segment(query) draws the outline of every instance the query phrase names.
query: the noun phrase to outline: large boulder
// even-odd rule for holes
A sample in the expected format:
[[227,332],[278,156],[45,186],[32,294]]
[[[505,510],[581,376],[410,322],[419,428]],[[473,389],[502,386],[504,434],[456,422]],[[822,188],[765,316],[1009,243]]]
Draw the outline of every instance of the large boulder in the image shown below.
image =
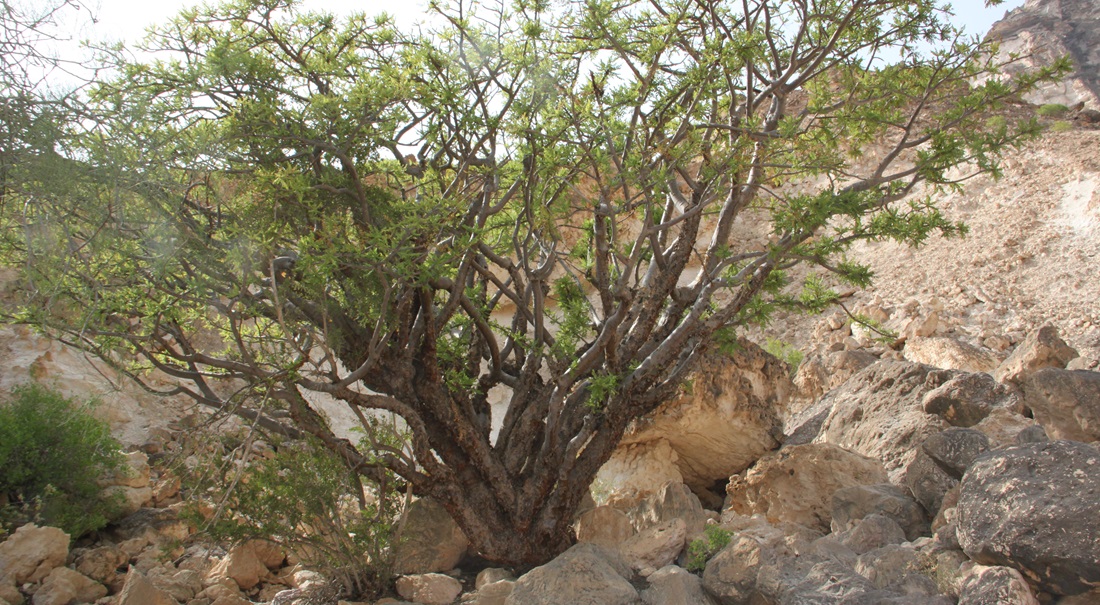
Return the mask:
[[143,575],[132,567],[127,574],[125,584],[117,598],[117,605],[179,605],[168,593],[157,588]]
[[625,508],[636,504],[668,483],[683,484],[683,477],[677,463],[679,456],[668,441],[662,437],[645,441],[619,445],[610,458],[600,469],[592,485],[592,493],[597,501]]
[[450,605],[462,593],[462,586],[459,581],[447,575],[436,573],[406,575],[398,578],[395,584],[396,591],[404,599],[425,605]]
[[39,527],[33,524],[26,524],[19,528],[0,545],[0,583],[19,585],[28,582],[39,582],[49,574],[52,570],[65,564],[68,555],[69,535],[56,527]]
[[953,426],[962,427],[971,427],[981,422],[996,408],[1007,408],[1015,411],[1020,407],[1016,394],[1013,390],[998,382],[989,374],[983,372],[958,374],[939,387],[926,393],[921,401],[925,412],[937,415]]
[[1018,571],[1010,567],[973,565],[961,580],[958,605],[1039,605],[1027,582]]
[[791,522],[828,532],[830,527],[833,494],[839,489],[852,486],[885,483],[888,478],[881,463],[831,444],[807,444],[786,448],[762,458],[757,464],[739,475],[731,477],[727,490],[726,509],[741,515],[763,514],[770,522]]
[[933,337],[921,338],[917,337],[908,339],[903,350],[904,359],[912,362],[950,370],[959,370],[967,372],[992,372],[998,365],[998,359],[988,351],[949,337]]
[[409,508],[402,540],[396,549],[394,568],[396,574],[418,574],[449,571],[454,568],[466,553],[469,543],[467,538],[442,505],[428,498],[422,498],[413,503]]
[[935,369],[929,366],[887,359],[867,368],[822,399],[829,402],[831,409],[815,441],[835,445],[879,461],[884,465],[893,483],[901,483],[906,467],[913,458],[917,449],[927,437],[948,427],[939,416],[925,413],[923,403],[924,394],[939,387],[955,376],[954,372]]
[[656,571],[647,578],[649,586],[640,593],[643,601],[646,605],[715,605],[714,601],[703,589],[701,579],[696,575],[674,565],[668,565]]
[[966,470],[979,455],[991,448],[989,438],[983,433],[975,429],[953,427],[926,439],[907,468],[905,478],[905,484],[916,499],[930,515],[937,515],[942,508],[945,496],[956,486]]
[[831,504],[831,530],[837,532],[851,529],[861,520],[870,515],[882,515],[891,519],[903,530],[906,539],[913,540],[930,532],[929,521],[924,510],[911,496],[900,488],[886,483],[870,485],[859,485],[842,488],[833,493]]
[[857,350],[841,350],[810,355],[800,364],[793,381],[799,396],[809,401],[815,401],[826,393],[841,385],[858,372],[878,361],[877,357],[867,351]]
[[253,540],[235,545],[231,548],[225,557],[210,570],[208,577],[212,579],[227,578],[233,581],[241,590],[248,590],[256,586],[269,572],[257,552]]
[[1088,445],[1067,440],[1014,446],[990,452],[976,461],[963,477],[957,509],[958,540],[966,554],[980,564],[1009,566],[1017,569],[1047,592],[1060,595],[1073,595],[1088,591],[1100,583],[1100,486],[1100,451]]
[[618,548],[622,543],[635,534],[635,528],[627,514],[620,510],[611,506],[603,505],[588,510],[579,515],[574,524],[574,531],[578,543],[593,543],[608,548]]
[[633,569],[642,573],[651,572],[669,565],[674,562],[686,544],[686,524],[682,519],[674,518],[662,524],[647,528],[625,541],[620,548],[621,555]]
[[657,491],[648,495],[632,506],[625,508],[626,513],[636,529],[640,531],[663,524],[675,519],[681,519],[686,525],[687,540],[690,541],[702,534],[705,529],[708,517],[698,497],[684,483],[668,482]]
[[617,554],[592,544],[577,544],[553,560],[526,573],[516,581],[504,605],[635,605],[639,598],[638,593],[627,579],[631,576],[630,569]]
[[1032,410],[1035,420],[1043,427],[1050,438],[1089,442],[1100,440],[1100,372],[1080,370],[1074,371],[1047,367],[1023,378],[1024,403]]
[[33,605],[69,605],[73,603],[91,603],[107,595],[108,591],[105,586],[67,567],[57,567],[46,577],[32,599]]
[[1053,368],[1064,369],[1071,360],[1079,356],[1076,350],[1065,343],[1054,326],[1045,325],[1027,336],[995,370],[994,377],[999,381],[1019,384],[1029,375],[1044,368]]
[[[619,448],[629,448],[634,445],[657,440],[665,441],[676,455],[674,462],[684,483],[697,492],[711,488],[715,482],[747,468],[765,453],[779,447],[782,434],[780,414],[793,390],[786,365],[750,341],[742,339],[734,356],[716,352],[705,357],[686,382],[692,386],[683,395],[664,404],[647,417],[634,423],[621,441]],[[652,486],[658,489],[668,478]]]

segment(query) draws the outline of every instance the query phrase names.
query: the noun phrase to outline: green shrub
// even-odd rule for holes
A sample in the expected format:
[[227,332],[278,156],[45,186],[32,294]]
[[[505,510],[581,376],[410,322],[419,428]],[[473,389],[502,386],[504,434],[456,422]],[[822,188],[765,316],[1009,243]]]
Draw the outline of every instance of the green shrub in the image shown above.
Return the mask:
[[1065,132],[1069,131],[1073,129],[1073,124],[1070,122],[1062,120],[1059,120],[1054,122],[1051,126],[1051,131],[1057,133]]
[[1062,104],[1051,103],[1049,104],[1045,104],[1039,107],[1036,111],[1037,114],[1042,117],[1054,117],[1062,115],[1068,111],[1068,107]]
[[764,350],[772,355],[788,364],[791,376],[795,374],[804,357],[803,353],[793,345],[784,341],[777,339],[768,338],[765,343]]
[[200,515],[202,505],[195,501],[187,514],[213,539],[224,542],[254,539],[270,540],[293,553],[305,565],[334,580],[344,597],[375,598],[389,580],[395,529],[404,511],[404,503],[391,482],[386,485],[369,485],[365,491],[359,478],[328,450],[309,442],[282,443],[272,458],[251,459],[251,439],[246,438],[242,444],[221,461],[207,460],[195,468],[203,477],[189,476],[189,487],[217,503],[217,508],[210,518]]
[[732,533],[718,526],[707,526],[703,537],[693,540],[688,548],[686,564],[686,570],[693,572],[702,572],[709,560],[729,544]]
[[108,424],[92,416],[92,404],[79,404],[41,385],[33,384],[15,388],[9,403],[0,406],[0,526],[7,531],[29,520],[59,527],[74,539],[88,532],[103,527],[120,508],[120,498],[106,496],[97,482],[98,478],[123,468],[124,461],[119,444],[111,435]]

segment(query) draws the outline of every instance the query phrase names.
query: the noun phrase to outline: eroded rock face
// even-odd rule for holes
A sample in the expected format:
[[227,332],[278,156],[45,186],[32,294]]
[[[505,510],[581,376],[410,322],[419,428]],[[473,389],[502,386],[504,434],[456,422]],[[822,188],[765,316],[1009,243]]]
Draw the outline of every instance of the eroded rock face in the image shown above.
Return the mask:
[[957,374],[914,363],[888,360],[874,364],[855,375],[841,387],[831,392],[822,399],[832,407],[815,440],[815,442],[832,444],[879,461],[884,465],[894,483],[901,483],[906,467],[915,455],[915,451],[926,438],[946,428],[947,424],[939,417],[925,412],[922,401],[926,393],[941,386]]
[[176,601],[167,593],[157,588],[143,575],[135,569],[131,568],[127,574],[125,585],[118,596],[118,605],[177,605]]
[[1012,53],[1024,58],[1006,67],[1005,72],[1011,75],[1049,64],[1055,59],[1065,55],[1071,58],[1076,68],[1075,72],[1061,81],[1043,84],[1023,98],[1035,104],[1058,103],[1070,106],[1081,102],[1093,109],[1100,108],[1100,60],[1096,51],[1100,46],[1100,30],[1097,26],[1097,17],[1100,13],[1100,3],[1095,0],[1030,0],[1022,7],[1014,10],[992,27],[986,38],[1000,42],[1001,57],[1006,58]]
[[856,373],[878,361],[877,357],[865,351],[853,350],[855,351],[841,350],[810,356],[800,364],[794,382],[800,396],[811,401],[815,401],[824,394],[841,385]]
[[887,476],[880,462],[830,444],[807,444],[785,448],[762,459],[752,468],[731,478],[727,490],[726,509],[741,515],[763,514],[771,523],[787,521],[824,531],[829,531],[833,494],[839,489],[852,486],[885,483]]
[[532,570],[516,581],[504,605],[634,605],[639,598],[638,593],[626,578],[631,575],[630,569],[616,554],[591,544],[577,544],[548,563]]
[[1049,438],[1089,442],[1100,440],[1100,372],[1080,370],[1075,371],[1047,368],[1031,374],[1023,380],[1024,402],[1032,411],[1037,422],[1043,427]]
[[1011,447],[990,452],[976,461],[963,478],[957,510],[957,535],[963,550],[979,564],[1013,566],[1053,595],[1072,595],[1085,592],[1100,583],[1100,486],[1100,451],[1089,445],[1068,441],[1053,441]]
[[617,548],[635,533],[634,526],[627,514],[616,508],[605,505],[587,510],[579,516],[574,524],[575,535],[578,543],[593,543],[608,548]]
[[[620,449],[647,442],[663,440],[676,455],[673,462],[684,482],[696,492],[708,489],[716,482],[747,468],[765,453],[778,447],[782,434],[780,414],[793,390],[786,365],[747,340],[741,340],[738,352],[732,357],[719,353],[708,355],[690,377],[691,393],[664,404],[648,417],[635,423],[621,442]],[[659,487],[667,478],[652,487]]]

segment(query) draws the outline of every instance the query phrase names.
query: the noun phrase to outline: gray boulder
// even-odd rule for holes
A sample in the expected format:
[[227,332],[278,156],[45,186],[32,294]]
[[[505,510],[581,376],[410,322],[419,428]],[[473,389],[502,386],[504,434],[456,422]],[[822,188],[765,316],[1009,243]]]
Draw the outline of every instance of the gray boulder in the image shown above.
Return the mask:
[[863,485],[842,488],[833,493],[831,529],[835,532],[850,529],[860,520],[872,514],[884,515],[897,523],[904,532],[906,539],[912,540],[929,533],[930,528],[928,519],[923,509],[908,493],[893,485],[885,484]]
[[1001,566],[990,566],[974,565],[962,579],[959,594],[959,605],[1040,605],[1021,573],[1012,568]]
[[979,455],[990,449],[990,442],[988,437],[979,431],[965,428],[952,428],[931,436],[922,444],[921,448],[932,460],[938,466],[954,479],[961,479],[966,470]]
[[1015,568],[1046,591],[1058,595],[1074,595],[1088,591],[1100,583],[1100,486],[1100,451],[1089,445],[1068,441],[1053,441],[1012,447],[987,453],[973,464],[962,480],[957,508],[958,538],[963,550],[976,562],[987,565],[1003,565]]
[[1033,412],[1035,418],[1050,438],[1089,442],[1100,440],[1100,372],[1080,370],[1074,371],[1048,367],[1029,375],[1023,380],[1024,402]]

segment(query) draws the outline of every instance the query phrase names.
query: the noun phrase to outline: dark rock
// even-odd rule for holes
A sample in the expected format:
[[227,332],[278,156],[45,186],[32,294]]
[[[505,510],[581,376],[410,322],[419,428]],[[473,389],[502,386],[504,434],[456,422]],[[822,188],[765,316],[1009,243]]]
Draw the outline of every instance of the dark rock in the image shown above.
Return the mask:
[[1026,581],[1018,571],[1009,567],[999,566],[990,567],[978,565],[973,567],[961,581],[958,605],[1039,605]]
[[944,496],[958,484],[958,480],[954,478],[939,466],[922,448],[918,448],[913,459],[907,468],[904,480],[912,495],[931,517],[938,514],[942,507]]
[[849,529],[832,534],[837,541],[858,555],[892,544],[899,544],[907,540],[904,532],[897,522],[890,518],[879,514],[871,514],[858,521]]
[[922,445],[922,450],[943,470],[950,476],[957,480],[961,479],[966,470],[979,455],[990,449],[990,442],[987,436],[977,430],[964,428],[952,428],[931,436]]
[[1076,371],[1048,368],[1031,374],[1023,380],[1024,402],[1032,411],[1035,418],[1050,438],[1089,442],[1100,440],[1100,372],[1080,370]]
[[993,379],[988,373],[964,373],[954,377],[941,386],[925,394],[922,400],[922,405],[925,412],[937,415],[953,426],[962,427],[970,427],[982,421],[994,407],[1006,407],[1012,409],[1019,407],[1017,395],[1011,389]]
[[858,520],[873,514],[879,514],[890,518],[902,528],[906,539],[913,540],[920,536],[927,535],[930,530],[928,518],[921,506],[908,494],[900,488],[889,484],[876,484],[848,487],[837,490],[832,496],[831,529],[835,532],[852,528]]
[[1045,442],[1050,440],[1044,428],[1040,425],[1034,425],[1021,430],[1015,437],[1014,443],[1019,445],[1031,443],[1038,443]]
[[1089,445],[1068,441],[1052,441],[991,451],[977,460],[962,479],[957,509],[958,537],[963,550],[978,563],[1015,567],[1043,590],[1058,595],[1073,595],[1088,591],[1100,583],[1100,486],[1100,451]]

